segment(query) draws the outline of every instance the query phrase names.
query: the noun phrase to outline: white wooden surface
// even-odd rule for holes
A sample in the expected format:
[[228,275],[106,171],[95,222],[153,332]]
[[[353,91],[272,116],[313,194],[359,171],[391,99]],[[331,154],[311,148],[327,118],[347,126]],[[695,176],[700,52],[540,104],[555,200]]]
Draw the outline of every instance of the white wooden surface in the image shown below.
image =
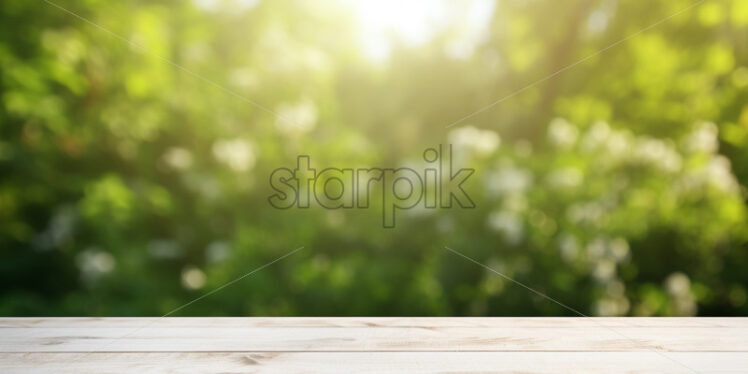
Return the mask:
[[748,318],[0,318],[0,373],[330,373],[461,373],[465,372],[528,373],[748,373]]

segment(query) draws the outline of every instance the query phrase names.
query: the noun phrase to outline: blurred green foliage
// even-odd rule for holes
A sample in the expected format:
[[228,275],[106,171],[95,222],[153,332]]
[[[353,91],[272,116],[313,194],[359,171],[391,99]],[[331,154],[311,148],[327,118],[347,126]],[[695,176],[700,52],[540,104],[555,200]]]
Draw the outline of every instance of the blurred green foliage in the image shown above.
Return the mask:
[[[748,315],[748,221],[745,186],[748,182],[748,1],[709,0],[598,54],[592,54],[687,7],[692,0],[643,1],[639,0],[502,0],[481,9],[489,22],[479,37],[461,38],[460,22],[440,29],[424,44],[393,41],[389,57],[374,60],[365,54],[351,2],[319,1],[59,1],[60,5],[111,31],[103,30],[43,1],[2,1],[0,13],[0,315],[161,315],[298,247],[306,248],[180,311],[175,315],[574,315],[443,249],[446,245],[589,315]],[[461,165],[477,169],[468,185],[478,208],[402,211],[396,229],[382,229],[380,210],[274,210],[267,201],[269,172],[278,167],[294,167],[297,154],[308,154],[318,168],[419,165],[424,148],[453,143]],[[446,125],[590,55],[585,61],[451,127]],[[289,119],[294,125],[196,76],[204,77]]]

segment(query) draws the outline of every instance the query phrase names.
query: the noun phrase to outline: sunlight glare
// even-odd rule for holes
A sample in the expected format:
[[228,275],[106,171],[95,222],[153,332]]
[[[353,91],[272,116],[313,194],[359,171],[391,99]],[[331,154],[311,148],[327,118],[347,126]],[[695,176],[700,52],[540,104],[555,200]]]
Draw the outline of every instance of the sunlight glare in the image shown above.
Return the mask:
[[[421,45],[429,41],[440,32],[445,30],[452,25],[457,24],[463,29],[483,29],[493,11],[493,0],[473,0],[456,3],[444,0],[414,0],[410,1],[386,0],[371,1],[355,0],[345,1],[353,10],[360,26],[360,37],[363,51],[368,58],[377,61],[388,59],[394,43],[400,43],[408,47]],[[469,34],[476,35],[475,31]]]

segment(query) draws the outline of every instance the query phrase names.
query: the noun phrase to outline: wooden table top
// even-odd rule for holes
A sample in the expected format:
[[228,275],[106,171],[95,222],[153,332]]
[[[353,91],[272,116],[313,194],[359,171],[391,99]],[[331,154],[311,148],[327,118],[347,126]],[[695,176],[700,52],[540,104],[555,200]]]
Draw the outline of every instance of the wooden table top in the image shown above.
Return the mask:
[[0,373],[328,373],[459,373],[468,372],[525,373],[748,373],[748,318],[394,318],[169,318],[0,318]]

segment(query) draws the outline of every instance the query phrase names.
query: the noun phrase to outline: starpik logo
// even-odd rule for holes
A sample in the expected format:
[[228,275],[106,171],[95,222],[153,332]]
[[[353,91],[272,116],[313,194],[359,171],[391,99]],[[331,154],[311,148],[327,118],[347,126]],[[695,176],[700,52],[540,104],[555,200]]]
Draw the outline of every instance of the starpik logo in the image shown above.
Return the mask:
[[421,171],[406,167],[394,168],[326,168],[319,171],[311,167],[311,160],[309,155],[297,155],[297,164],[294,170],[284,167],[275,169],[270,175],[269,182],[275,193],[268,197],[269,204],[278,209],[289,209],[295,207],[301,209],[310,208],[314,199],[318,206],[327,209],[367,209],[377,200],[381,205],[383,228],[395,228],[396,211],[411,209],[422,203],[425,209],[452,208],[454,203],[461,208],[474,208],[475,205],[462,186],[476,170],[468,168],[461,168],[454,170],[451,145],[440,145],[436,148],[428,148],[423,153],[423,158],[428,166]]

